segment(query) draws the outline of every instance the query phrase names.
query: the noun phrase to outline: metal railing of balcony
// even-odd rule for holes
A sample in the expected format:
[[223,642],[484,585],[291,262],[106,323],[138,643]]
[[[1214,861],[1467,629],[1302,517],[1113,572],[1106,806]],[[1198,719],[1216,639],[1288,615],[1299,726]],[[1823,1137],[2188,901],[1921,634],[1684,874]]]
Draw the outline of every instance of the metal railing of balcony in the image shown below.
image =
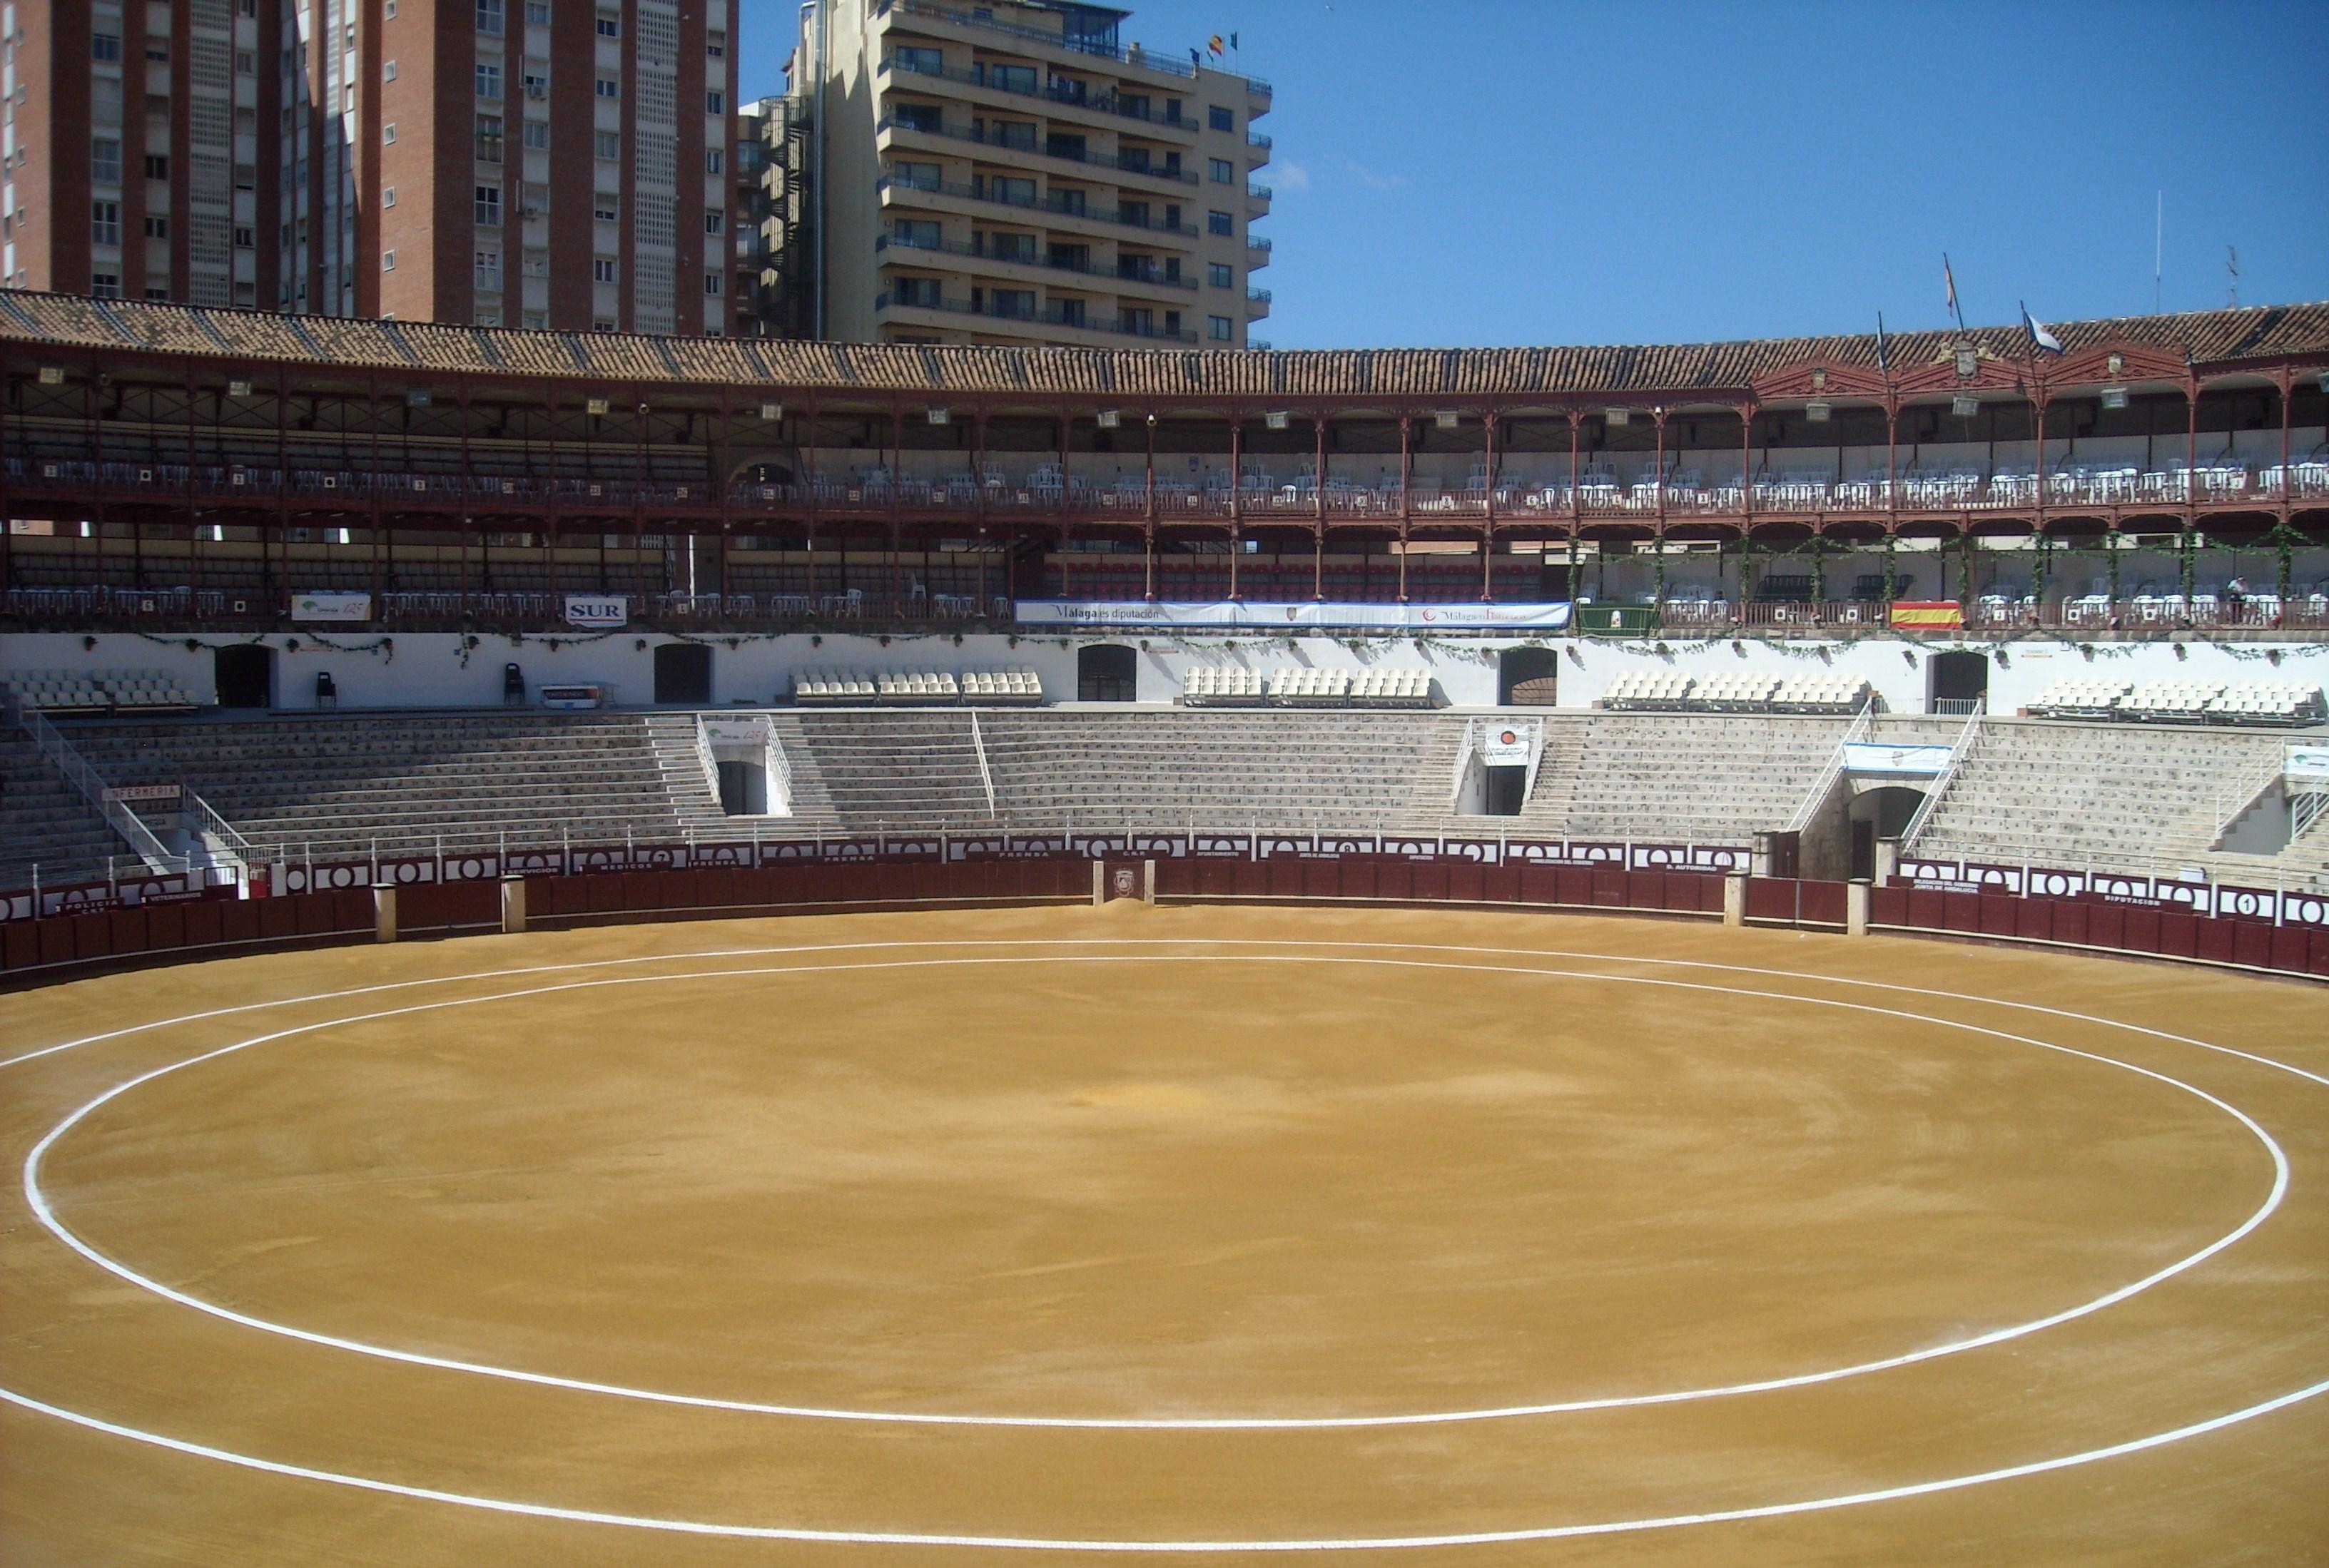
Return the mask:
[[1250,302],[1266,305],[1271,303],[1272,294],[1269,289],[1249,286],[1247,292],[1247,297]]
[[999,131],[980,135],[974,128],[939,122],[923,123],[886,114],[877,120],[876,133],[894,129],[991,146],[1005,152],[1047,157],[1137,176],[1174,182],[1193,186],[1200,183],[1194,174],[1172,166],[1152,166],[1144,159],[1135,160],[1093,153],[1075,153],[1059,149],[1048,143],[1010,143],[1001,139]]
[[1117,334],[1151,341],[1193,343],[1199,340],[1194,331],[1174,331],[1141,324],[1136,320],[1076,315],[1053,305],[1027,312],[944,297],[917,299],[897,298],[886,291],[876,296],[876,311],[892,308],[934,310],[1080,331]]
[[876,181],[877,198],[895,188],[988,202],[1045,214],[1136,230],[1146,232],[1168,233],[1193,239],[1199,233],[1193,227],[1127,216],[1123,210],[1091,207],[1075,208],[1061,203],[1061,192],[1051,192],[1036,200],[1024,201],[982,187],[966,185],[951,182],[901,178],[886,174]]
[[1001,265],[1018,265],[1092,277],[1102,282],[1123,282],[1186,290],[1193,293],[1197,286],[1193,280],[1166,276],[1161,269],[1125,272],[1120,265],[1113,272],[1046,255],[1002,253],[978,247],[943,242],[931,243],[893,235],[878,235],[874,244],[877,254],[890,249],[930,252],[959,256]]
[[1249,251],[1269,252],[1272,249],[1272,243],[1269,239],[1262,237],[1248,237],[1247,247]]
[[1196,131],[1198,122],[1181,114],[1179,100],[1169,100],[1162,112],[1146,105],[1127,103],[1113,92],[1094,97],[1083,91],[1082,84],[1054,77],[1033,88],[1014,87],[972,72],[918,65],[895,56],[881,61],[877,72],[929,76],[1061,107],[1130,118],[1171,128]]
[[[874,9],[877,16],[891,11],[1036,42],[1183,79],[1193,79],[1197,73],[1194,65],[1183,65],[1172,56],[1093,38],[1082,38],[1001,21],[989,14],[965,12],[917,0],[881,0]],[[1250,89],[1268,96],[1272,89],[1265,80],[1209,67],[1211,73],[1245,81]]]
[[1249,146],[1266,151],[1271,149],[1274,145],[1272,139],[1268,134],[1249,130],[1247,140]]
[[1248,199],[1263,202],[1272,202],[1274,195],[1272,189],[1267,185],[1249,183],[1246,192]]

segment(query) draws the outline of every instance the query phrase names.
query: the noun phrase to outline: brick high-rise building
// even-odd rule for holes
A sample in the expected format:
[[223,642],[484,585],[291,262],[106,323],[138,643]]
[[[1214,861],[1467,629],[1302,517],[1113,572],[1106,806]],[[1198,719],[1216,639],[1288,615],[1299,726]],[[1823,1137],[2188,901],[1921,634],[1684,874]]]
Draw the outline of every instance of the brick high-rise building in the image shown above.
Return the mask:
[[8,120],[0,136],[5,248],[0,279],[14,286],[322,314],[687,334],[730,331],[738,280],[734,174],[737,0],[127,0],[3,5]]

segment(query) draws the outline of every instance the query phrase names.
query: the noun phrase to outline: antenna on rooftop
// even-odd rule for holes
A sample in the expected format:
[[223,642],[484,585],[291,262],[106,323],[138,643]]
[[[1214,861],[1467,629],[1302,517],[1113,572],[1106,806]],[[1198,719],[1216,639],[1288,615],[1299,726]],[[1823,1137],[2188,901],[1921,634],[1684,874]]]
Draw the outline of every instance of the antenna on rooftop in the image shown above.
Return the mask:
[[2155,193],[2155,294],[2154,315],[2161,314],[2163,310],[2164,238],[2164,189]]
[[2228,243],[2226,268],[2228,276],[2228,307],[2237,307],[2239,268],[2236,248]]

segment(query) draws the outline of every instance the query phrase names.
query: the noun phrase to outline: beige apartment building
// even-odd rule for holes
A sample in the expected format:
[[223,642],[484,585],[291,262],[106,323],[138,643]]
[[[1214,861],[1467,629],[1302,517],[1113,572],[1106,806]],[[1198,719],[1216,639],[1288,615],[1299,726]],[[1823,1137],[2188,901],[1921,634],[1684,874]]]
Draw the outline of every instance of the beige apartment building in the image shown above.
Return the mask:
[[785,103],[763,119],[769,140],[763,193],[761,318],[772,333],[852,341],[1125,346],[1128,342],[1217,348],[1257,347],[1249,329],[1268,313],[1268,292],[1253,285],[1270,247],[1250,226],[1268,212],[1269,192],[1250,177],[1268,158],[1269,139],[1252,126],[1271,106],[1268,84],[1212,67],[1204,51],[1147,48],[1122,37],[1129,12],[1061,0],[823,0],[805,9]]

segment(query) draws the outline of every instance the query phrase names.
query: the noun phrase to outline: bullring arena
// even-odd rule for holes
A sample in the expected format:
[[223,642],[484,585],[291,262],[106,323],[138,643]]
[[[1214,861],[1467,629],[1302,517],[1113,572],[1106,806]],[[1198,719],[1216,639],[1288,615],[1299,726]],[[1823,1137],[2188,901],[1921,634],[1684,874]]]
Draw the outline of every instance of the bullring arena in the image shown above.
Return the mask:
[[0,1556],[19,1563],[932,1563],[1327,1554],[1376,1563],[2290,1563],[2322,1560],[2329,1397],[2329,311],[2300,305],[2061,324],[2059,359],[1998,330],[1621,351],[1189,355],[717,342],[300,318],[0,291]]

